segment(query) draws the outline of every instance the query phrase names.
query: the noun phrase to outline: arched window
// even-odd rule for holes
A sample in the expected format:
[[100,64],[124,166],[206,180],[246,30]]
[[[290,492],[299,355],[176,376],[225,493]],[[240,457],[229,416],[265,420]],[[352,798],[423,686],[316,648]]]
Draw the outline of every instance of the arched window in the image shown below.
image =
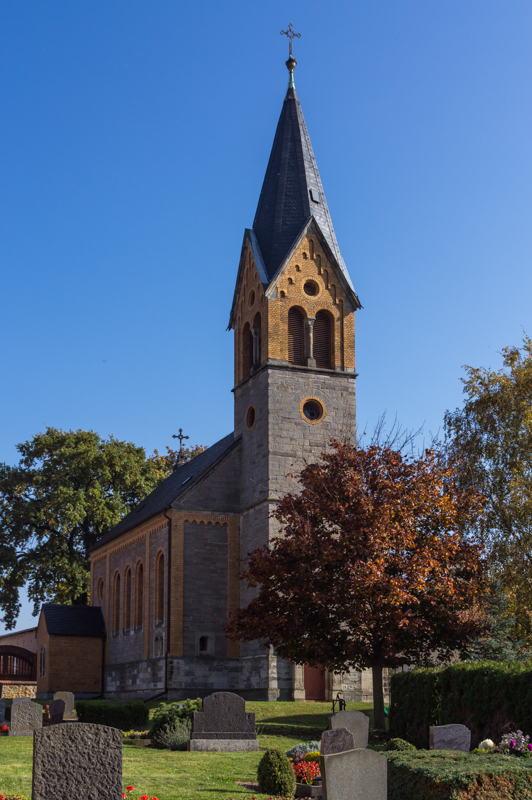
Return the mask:
[[309,250],[310,258],[313,259],[314,257],[314,243],[312,239],[310,239],[309,242]]
[[304,316],[300,309],[293,307],[288,311],[288,360],[290,364],[304,365],[305,350],[304,341]]
[[113,594],[112,617],[112,633],[118,633],[120,629],[120,573],[116,571],[113,582]]
[[253,363],[253,339],[249,323],[245,323],[243,331],[242,348],[243,378],[249,377]]
[[161,551],[157,556],[155,572],[155,622],[162,622],[164,618],[164,555]]
[[125,570],[124,581],[124,598],[123,603],[124,613],[123,626],[125,630],[130,630],[131,626],[131,604],[132,596],[131,592],[132,588],[132,578],[131,569],[128,565]]
[[97,603],[100,607],[101,606],[103,605],[104,595],[104,582],[102,577],[100,577],[98,581],[97,588],[96,596],[97,598]]
[[142,627],[143,623],[144,590],[144,586],[143,565],[141,561],[139,561],[136,566],[135,583],[135,629]]
[[253,354],[252,365],[256,366],[260,365],[261,361],[261,315],[257,312],[254,318],[252,336],[253,334]]
[[326,311],[321,310],[316,313],[315,321],[313,329],[314,355],[317,367],[326,368],[332,368],[332,333],[333,323],[329,315]]

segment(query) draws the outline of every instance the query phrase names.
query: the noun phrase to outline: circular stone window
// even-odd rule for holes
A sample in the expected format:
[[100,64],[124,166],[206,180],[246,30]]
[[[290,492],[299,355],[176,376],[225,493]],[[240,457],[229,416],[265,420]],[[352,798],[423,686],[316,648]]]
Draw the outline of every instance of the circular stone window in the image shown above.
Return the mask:
[[256,411],[254,405],[250,405],[247,411],[246,416],[246,425],[249,431],[253,428],[256,420]]
[[311,396],[303,399],[300,404],[300,414],[305,421],[310,424],[316,424],[320,422],[324,419],[326,412],[323,402],[316,397]]
[[255,292],[256,291],[252,290],[249,295],[249,307],[252,308],[255,303]]
[[318,294],[319,290],[318,284],[314,281],[310,280],[306,281],[303,287],[304,292],[309,296],[315,296]]

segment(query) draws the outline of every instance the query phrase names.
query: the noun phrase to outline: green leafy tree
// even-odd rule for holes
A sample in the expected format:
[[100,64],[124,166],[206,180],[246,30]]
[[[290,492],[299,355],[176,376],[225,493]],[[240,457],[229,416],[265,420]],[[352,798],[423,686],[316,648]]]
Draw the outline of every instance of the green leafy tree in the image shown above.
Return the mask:
[[189,447],[183,447],[182,451],[170,448],[169,446],[166,446],[166,454],[160,454],[156,448],[153,454],[150,458],[154,463],[159,478],[163,479],[171,475],[178,462],[178,459],[181,453],[184,464],[209,448],[205,445],[196,445]]
[[36,614],[41,603],[85,604],[89,603],[89,551],[108,531],[164,478],[158,471],[153,459],[147,458],[143,448],[111,437],[106,441],[93,431],[64,431],[50,427],[17,447],[21,459],[16,466],[0,465],[0,606],[7,629],[13,628],[20,609],[20,589],[26,584]]
[[479,491],[486,499],[486,518],[492,578],[501,578],[509,595],[511,608],[516,621],[515,637],[526,637],[532,645],[530,614],[532,610],[532,340],[525,335],[522,347],[507,347],[502,351],[503,367],[499,370],[465,367],[463,407],[445,415],[447,457],[459,467],[461,484]]
[[511,603],[500,579],[495,579],[483,597],[483,603],[486,625],[486,630],[482,636],[472,640],[463,655],[469,661],[480,661],[517,662],[526,663],[531,659],[531,654],[523,640],[517,640],[515,636],[516,620],[511,608]]

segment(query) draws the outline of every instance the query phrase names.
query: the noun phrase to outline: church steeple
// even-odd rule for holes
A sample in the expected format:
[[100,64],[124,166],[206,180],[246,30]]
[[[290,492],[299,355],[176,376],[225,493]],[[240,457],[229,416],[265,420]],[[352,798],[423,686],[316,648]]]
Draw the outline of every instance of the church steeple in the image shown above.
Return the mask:
[[339,249],[307,128],[293,81],[293,71],[297,63],[291,54],[286,63],[290,73],[289,87],[282,108],[253,224],[253,230],[258,240],[268,279],[272,280],[294,243],[298,235],[312,215],[318,224],[351,289],[352,285]]

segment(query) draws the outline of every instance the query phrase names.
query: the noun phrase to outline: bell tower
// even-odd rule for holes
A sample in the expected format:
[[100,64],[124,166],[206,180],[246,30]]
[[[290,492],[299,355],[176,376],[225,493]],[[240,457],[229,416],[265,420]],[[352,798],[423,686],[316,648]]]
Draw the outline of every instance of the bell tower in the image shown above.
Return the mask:
[[[265,546],[278,534],[277,522],[269,517],[279,498],[298,487],[297,474],[329,447],[331,438],[356,436],[355,367],[355,311],[361,308],[339,248],[294,81],[295,61],[290,37],[290,56],[286,63],[290,76],[252,228],[245,230],[229,324],[235,335],[235,437],[241,437],[241,559],[257,547]],[[241,645],[240,693],[249,699],[300,699],[302,672],[256,643]],[[241,587],[241,606],[246,605],[252,597]]]

